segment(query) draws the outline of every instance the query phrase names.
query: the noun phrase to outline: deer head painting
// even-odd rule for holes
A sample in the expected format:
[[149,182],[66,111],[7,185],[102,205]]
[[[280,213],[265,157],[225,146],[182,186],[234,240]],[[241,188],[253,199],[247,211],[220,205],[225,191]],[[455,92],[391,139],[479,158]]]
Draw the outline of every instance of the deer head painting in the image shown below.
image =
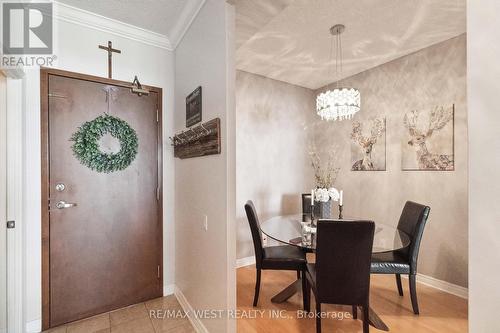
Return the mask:
[[356,121],[353,122],[351,136],[351,151],[352,171],[381,171],[386,170],[386,142],[385,133],[386,127],[385,122],[385,118],[374,118],[364,123],[368,125],[365,134],[363,130],[363,123]]
[[412,111],[404,115],[404,124],[407,134],[404,138],[402,144],[402,166],[403,170],[442,170],[447,171],[454,170],[454,138],[453,134],[454,128],[454,105],[449,106],[438,106],[427,112]]

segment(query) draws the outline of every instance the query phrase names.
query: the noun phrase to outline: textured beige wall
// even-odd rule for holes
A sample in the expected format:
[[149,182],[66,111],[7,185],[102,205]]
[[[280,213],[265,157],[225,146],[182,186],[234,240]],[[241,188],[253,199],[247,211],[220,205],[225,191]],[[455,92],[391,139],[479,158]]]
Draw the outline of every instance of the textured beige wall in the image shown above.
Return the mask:
[[[331,139],[340,141],[339,157],[341,170],[338,179],[338,186],[344,189],[346,215],[358,216],[389,224],[396,225],[402,208],[406,199],[429,205],[431,209],[430,217],[424,235],[419,260],[419,273],[462,286],[467,286],[468,250],[467,141],[466,71],[466,36],[462,35],[343,80],[340,85],[356,87],[361,91],[362,109],[355,119],[362,120],[370,117],[384,115],[386,119],[386,136],[387,171],[369,172],[350,172],[350,155],[349,134],[351,130],[351,122],[332,123]],[[401,171],[401,137],[407,137],[407,131],[403,125],[403,114],[412,110],[427,110],[436,105],[448,105],[455,104],[455,171]]]
[[250,231],[244,209],[245,202],[250,199],[254,201],[261,220],[283,213],[293,213],[301,211],[300,194],[312,187],[312,175],[307,156],[303,127],[315,118],[311,108],[315,101],[314,91],[242,71],[237,71],[236,84],[236,135],[237,139],[236,154],[236,180],[237,244],[237,258],[253,256],[254,252]]
[[[463,35],[385,64],[343,80],[341,84],[358,88],[362,97],[362,110],[355,118],[361,120],[381,115],[386,117],[387,171],[357,172],[351,171],[350,141],[351,121],[332,122],[324,133],[324,140],[337,144],[340,172],[336,186],[344,190],[345,215],[373,219],[379,222],[396,225],[405,200],[413,200],[431,206],[431,215],[424,235],[419,262],[419,272],[461,286],[467,286],[468,211],[467,184],[467,120],[466,97],[466,39]],[[240,74],[237,81],[237,131],[238,135],[237,156],[237,193],[256,196],[265,214],[271,215],[285,212],[278,204],[285,194],[290,198],[298,198],[298,194],[312,185],[310,179],[312,173],[305,149],[302,122],[310,120],[314,112],[314,99],[307,104],[308,89],[296,88],[295,97],[278,94],[271,88],[282,84],[259,80],[242,79]],[[436,105],[455,104],[455,172],[423,171],[401,171],[401,138],[407,135],[403,123],[403,113],[416,109],[428,109]],[[238,258],[248,255],[249,238],[240,226]],[[253,158],[242,164],[241,153],[248,154],[252,152]],[[243,198],[238,197],[237,208],[240,213]],[[287,172],[293,159],[293,172]],[[283,140],[284,136],[294,139]]]

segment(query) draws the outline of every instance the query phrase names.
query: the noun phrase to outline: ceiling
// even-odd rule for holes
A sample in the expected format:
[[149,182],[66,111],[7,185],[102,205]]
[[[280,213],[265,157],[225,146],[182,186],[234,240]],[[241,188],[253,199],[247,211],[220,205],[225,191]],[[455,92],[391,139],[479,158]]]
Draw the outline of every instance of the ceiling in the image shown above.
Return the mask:
[[167,36],[175,45],[175,40],[179,38],[188,22],[193,16],[203,1],[201,0],[56,0],[59,2],[104,16],[113,19]]
[[342,35],[343,65],[342,77],[350,76],[437,43],[459,35],[466,31],[466,0],[318,0],[236,0],[236,63],[238,69],[312,89],[318,89],[336,80],[332,68],[336,59],[330,60],[331,36],[328,29],[334,24],[341,23],[347,27]]

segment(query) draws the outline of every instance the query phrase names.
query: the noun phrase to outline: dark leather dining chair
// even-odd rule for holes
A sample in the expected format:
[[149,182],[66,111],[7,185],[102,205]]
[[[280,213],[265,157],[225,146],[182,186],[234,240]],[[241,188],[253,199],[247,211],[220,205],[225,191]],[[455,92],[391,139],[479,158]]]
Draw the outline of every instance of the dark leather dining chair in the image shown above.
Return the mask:
[[369,302],[370,280],[370,266],[375,226],[373,221],[366,221],[319,220],[317,228],[316,263],[312,264],[308,263],[306,271],[307,289],[306,302],[310,302],[310,287],[314,293],[316,301],[316,332],[321,333],[321,303],[331,304],[352,305],[356,319],[357,307],[362,307],[363,317],[363,333],[369,332]]
[[410,236],[411,244],[406,248],[401,250],[372,254],[371,274],[395,274],[398,291],[400,296],[403,296],[403,290],[401,282],[401,274],[409,275],[409,283],[411,300],[414,313],[418,316],[419,310],[416,287],[417,263],[420,246],[424,230],[430,211],[430,207],[410,201],[407,201],[401,214],[397,228]]
[[298,279],[302,274],[302,283],[304,303],[305,305],[306,290],[305,273],[306,257],[304,252],[298,247],[290,245],[263,247],[262,242],[262,233],[260,227],[259,220],[253,203],[250,199],[245,205],[245,209],[252,235],[256,261],[256,277],[255,292],[253,306],[257,306],[259,296],[261,276],[261,270],[288,270],[297,271]]

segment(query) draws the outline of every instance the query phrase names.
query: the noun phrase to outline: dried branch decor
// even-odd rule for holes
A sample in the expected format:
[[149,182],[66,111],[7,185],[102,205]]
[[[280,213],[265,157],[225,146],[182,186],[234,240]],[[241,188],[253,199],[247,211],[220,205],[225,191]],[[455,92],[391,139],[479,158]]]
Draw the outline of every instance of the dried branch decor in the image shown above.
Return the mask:
[[329,189],[334,185],[340,170],[337,166],[338,158],[337,149],[338,147],[336,142],[332,140],[335,129],[330,123],[323,121],[316,121],[316,122],[304,125],[304,129],[307,143],[307,152],[309,156],[314,173],[316,187]]
[[333,151],[329,153],[328,157],[327,162],[323,165],[320,157],[318,153],[312,150],[310,153],[311,160],[311,164],[314,170],[316,185],[319,188],[325,188],[327,189],[333,187],[339,172],[340,168],[335,167],[334,158],[335,155]]
[[[107,114],[104,114],[91,121],[83,123],[72,136],[70,140],[74,142],[72,149],[75,156],[82,164],[97,172],[109,173],[126,169],[136,157],[138,149],[138,139],[135,130],[130,127],[128,123],[121,119]],[[116,153],[105,153],[100,150],[99,145],[99,141],[104,134],[109,134],[120,142],[120,150]]]
[[327,122],[319,121],[306,125],[304,128],[308,144],[308,153],[314,173],[315,183],[315,188],[312,189],[311,194],[314,198],[314,216],[318,218],[332,218],[332,202],[340,200],[340,192],[334,186],[340,170],[337,166],[338,159],[337,148],[337,143],[332,140],[332,131],[336,130]]

